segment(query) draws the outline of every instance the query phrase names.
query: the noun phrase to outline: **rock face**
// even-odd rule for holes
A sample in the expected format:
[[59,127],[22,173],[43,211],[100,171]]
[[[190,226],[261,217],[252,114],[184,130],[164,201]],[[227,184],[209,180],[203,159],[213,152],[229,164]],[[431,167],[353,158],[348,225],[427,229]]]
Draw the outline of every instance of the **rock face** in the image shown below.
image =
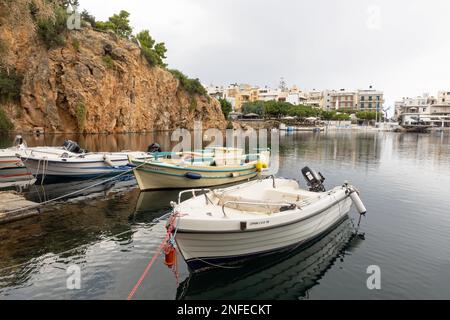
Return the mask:
[[[201,120],[205,128],[226,128],[226,123],[218,101],[201,95],[191,95],[181,87],[179,81],[168,71],[159,67],[151,67],[141,55],[138,45],[126,39],[119,38],[115,34],[98,32],[87,26],[78,31],[68,31],[65,36],[65,46],[48,50],[37,35],[35,22],[29,11],[29,0],[0,0],[0,41],[6,43],[7,51],[2,57],[2,61],[15,68],[24,77],[21,89],[20,103],[7,103],[5,110],[18,131],[25,131],[37,127],[44,127],[46,132],[65,132],[108,133],[141,132],[184,128],[191,129],[195,120]],[[45,0],[32,1],[39,9],[40,14],[51,13]]]

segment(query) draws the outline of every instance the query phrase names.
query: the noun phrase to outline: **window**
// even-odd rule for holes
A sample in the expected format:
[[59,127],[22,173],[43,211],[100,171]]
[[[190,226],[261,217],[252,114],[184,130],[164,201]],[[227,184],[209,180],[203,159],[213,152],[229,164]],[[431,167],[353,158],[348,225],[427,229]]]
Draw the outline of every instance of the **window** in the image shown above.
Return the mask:
[[372,101],[372,96],[369,96],[369,101]]
[[369,103],[369,109],[373,108],[372,107],[372,103]]
[[365,101],[365,97],[363,95],[361,98],[361,101]]
[[364,109],[365,105],[364,107],[364,103],[361,103],[361,109]]
[[377,101],[380,101],[380,96],[377,96]]

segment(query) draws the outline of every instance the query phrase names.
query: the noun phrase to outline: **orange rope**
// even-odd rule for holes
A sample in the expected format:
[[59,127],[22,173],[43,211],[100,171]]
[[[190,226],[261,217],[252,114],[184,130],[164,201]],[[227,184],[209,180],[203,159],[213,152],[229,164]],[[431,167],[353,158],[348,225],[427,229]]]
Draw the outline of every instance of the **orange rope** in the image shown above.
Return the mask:
[[164,239],[158,248],[149,264],[147,266],[144,272],[133,288],[131,292],[129,294],[127,298],[127,300],[131,300],[133,298],[143,281],[146,277],[152,266],[156,260],[161,254],[162,250],[166,247],[167,243],[169,240],[174,229],[174,225],[175,220],[178,215],[174,214],[169,221],[168,227],[167,229],[167,233]]

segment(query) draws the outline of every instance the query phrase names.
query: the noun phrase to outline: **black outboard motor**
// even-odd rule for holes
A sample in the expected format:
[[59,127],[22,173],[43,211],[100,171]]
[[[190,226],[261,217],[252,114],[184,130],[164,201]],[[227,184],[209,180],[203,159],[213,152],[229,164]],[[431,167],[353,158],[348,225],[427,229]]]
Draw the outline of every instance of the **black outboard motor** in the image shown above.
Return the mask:
[[161,146],[157,143],[152,143],[152,144],[148,146],[147,152],[150,153],[154,153],[163,151],[161,150]]
[[304,177],[307,182],[307,184],[310,188],[309,191],[316,192],[325,192],[326,190],[323,184],[325,180],[325,179],[321,173],[317,173],[313,170],[308,167],[306,167],[302,169],[302,173]]
[[63,148],[68,151],[71,152],[78,154],[86,153],[85,152],[85,150],[81,149],[81,147],[75,142],[71,140],[66,140],[63,145]]

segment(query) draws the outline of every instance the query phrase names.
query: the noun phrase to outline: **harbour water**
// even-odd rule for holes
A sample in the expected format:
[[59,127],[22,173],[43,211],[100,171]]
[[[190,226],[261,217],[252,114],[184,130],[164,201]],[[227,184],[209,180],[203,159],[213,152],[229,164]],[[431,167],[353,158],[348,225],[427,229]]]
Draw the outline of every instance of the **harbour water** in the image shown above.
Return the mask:
[[[348,180],[360,189],[368,214],[362,221],[359,231],[366,236],[352,237],[358,216],[353,208],[347,220],[321,239],[304,250],[259,260],[239,269],[214,271],[191,277],[181,257],[178,262],[178,286],[176,277],[159,259],[137,292],[137,299],[450,299],[450,136],[444,133],[416,134],[338,131],[326,133],[311,133],[301,132],[282,136],[280,143],[280,176],[302,180],[300,170],[306,164],[323,173],[328,187],[339,185]],[[101,186],[92,191],[59,203],[40,216],[0,226],[0,299],[125,299],[144,270],[164,236],[164,222],[153,222],[170,210],[169,202],[176,199],[178,191],[160,191],[141,194],[131,180],[125,180]],[[168,133],[147,134],[76,136],[55,136],[26,137],[29,145],[61,145],[66,137],[79,141],[82,147],[92,151],[146,150],[149,144],[156,141],[168,150],[175,144]],[[77,183],[32,187],[26,197],[34,201],[43,201],[79,188],[84,184]],[[381,271],[381,290],[368,290],[367,283],[369,266],[378,266]],[[81,289],[70,290],[67,285],[71,265],[81,269]],[[12,137],[0,138],[0,147],[8,147]]]

